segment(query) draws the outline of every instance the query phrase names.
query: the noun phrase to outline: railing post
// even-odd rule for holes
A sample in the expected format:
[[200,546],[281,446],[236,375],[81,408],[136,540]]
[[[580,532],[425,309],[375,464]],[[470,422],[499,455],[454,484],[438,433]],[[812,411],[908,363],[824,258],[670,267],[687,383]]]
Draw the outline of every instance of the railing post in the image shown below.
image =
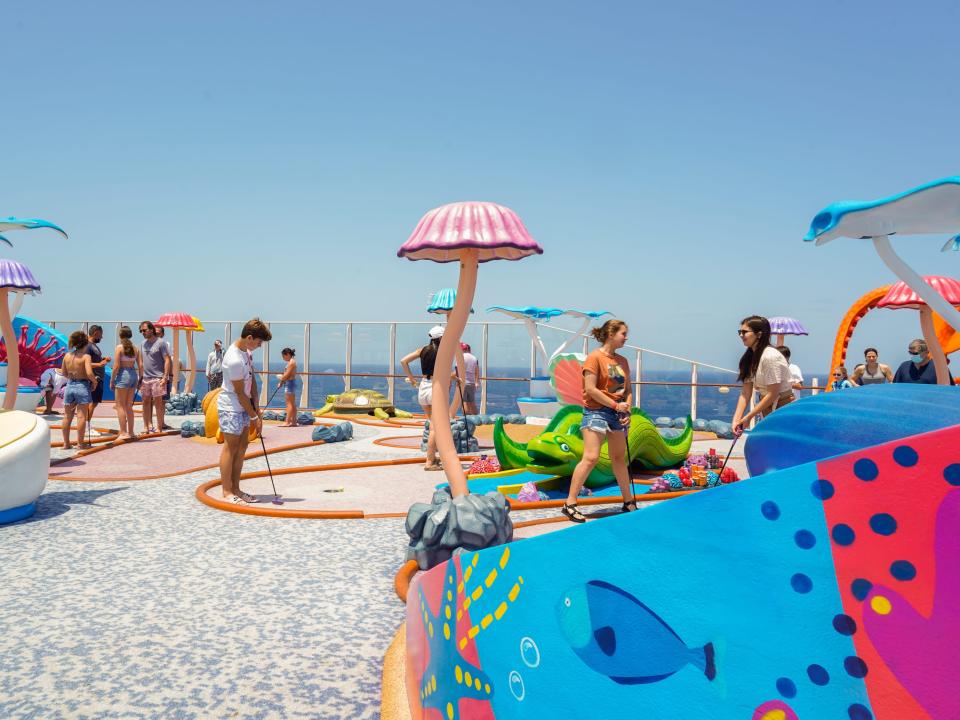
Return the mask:
[[531,338],[530,347],[530,378],[532,379],[537,376],[537,351],[536,342]]
[[697,420],[697,403],[698,365],[693,362],[691,372],[691,389],[690,412],[690,416],[693,420]]
[[483,379],[480,381],[481,389],[481,395],[480,410],[481,414],[485,414],[487,406],[487,380],[486,378],[488,370],[488,323],[483,323],[481,340],[482,348],[482,368],[480,368],[480,377]]
[[[269,370],[269,341],[262,343],[263,358],[262,358],[263,380],[261,384],[259,405],[261,409],[265,409],[265,405],[268,399],[268,385],[270,377]],[[269,323],[266,323],[268,330],[270,326]]]
[[391,404],[395,404],[395,378],[393,377],[395,373],[396,349],[396,323],[391,323],[389,337],[389,356],[387,386],[387,396]]
[[352,359],[352,345],[353,323],[346,323],[346,349],[345,364],[344,387],[344,391],[349,391],[351,387]]
[[642,374],[642,351],[638,349],[636,353],[635,374],[635,382],[636,380],[635,390],[633,394],[634,406],[637,407],[642,407],[640,402]]
[[588,337],[584,336],[582,346],[582,354],[587,355],[589,354],[589,341]]
[[311,334],[311,327],[309,322],[304,324],[304,343],[302,385],[300,403],[301,408],[309,407],[310,371],[310,356]]
[[226,322],[224,330],[224,351],[232,342],[232,323]]
[[811,395],[817,395],[819,391],[819,385],[818,378],[814,377],[811,382],[812,391],[811,389]]

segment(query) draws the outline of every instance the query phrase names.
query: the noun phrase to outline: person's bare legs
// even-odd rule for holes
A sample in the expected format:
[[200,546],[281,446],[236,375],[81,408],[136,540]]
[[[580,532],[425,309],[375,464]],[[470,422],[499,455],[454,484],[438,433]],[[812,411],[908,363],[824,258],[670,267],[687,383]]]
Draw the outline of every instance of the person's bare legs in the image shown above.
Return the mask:
[[87,425],[89,408],[89,404],[81,404],[76,405],[78,421],[77,424],[78,438],[77,445],[82,448],[90,447],[90,443],[86,442],[85,436]]
[[221,478],[222,493],[224,498],[229,498],[237,494],[239,490],[239,469],[236,460],[239,456],[239,467],[242,468],[243,459],[248,441],[248,437],[245,429],[244,433],[238,435],[223,433],[224,441],[219,463]]
[[165,401],[162,396],[153,399],[157,418],[157,431],[162,433],[164,425]]
[[234,481],[234,494],[241,494],[240,481],[245,456],[249,443],[249,426],[244,428],[244,432],[239,436],[239,442],[236,449],[236,452],[233,457],[233,468],[232,472]]
[[595,467],[598,460],[601,446],[606,433],[602,433],[584,428],[582,432],[584,445],[582,458],[575,468],[571,480],[567,500],[567,505],[575,505],[580,491],[589,475]]
[[[425,467],[432,467],[438,464],[436,453],[437,451],[435,432],[432,421],[428,433],[428,438],[425,462]],[[428,420],[431,416],[431,405],[421,405],[421,406]]]
[[295,395],[291,393],[285,393],[286,411],[286,420],[285,425],[288,426],[293,427],[297,426],[297,408]]
[[125,401],[127,424],[127,434],[130,439],[135,438],[135,417],[134,404],[135,390],[132,388],[124,390],[126,399]]
[[71,449],[70,436],[71,426],[77,405],[64,405],[64,414],[61,425],[63,437],[63,449]]
[[625,504],[635,503],[631,488],[629,470],[626,461],[626,438],[622,431],[607,432],[608,450],[614,474]]
[[126,405],[122,398],[125,391],[120,388],[115,388],[114,391],[115,398],[114,402],[115,406],[115,411],[118,421],[119,431],[118,440],[126,439],[125,431],[126,425]]
[[[144,432],[147,433],[152,426],[152,421],[153,397],[142,397],[141,409],[144,423]],[[142,386],[141,388],[141,394],[142,392]]]

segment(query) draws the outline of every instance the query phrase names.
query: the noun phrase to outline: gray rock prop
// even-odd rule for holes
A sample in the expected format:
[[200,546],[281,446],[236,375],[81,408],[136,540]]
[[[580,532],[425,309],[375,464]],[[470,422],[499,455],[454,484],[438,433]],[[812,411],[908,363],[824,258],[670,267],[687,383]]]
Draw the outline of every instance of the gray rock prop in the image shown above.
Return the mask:
[[497,414],[491,415],[481,414],[471,415],[466,416],[468,420],[476,425],[483,425],[494,424],[497,417],[502,417],[505,424],[526,424],[526,418],[519,414],[501,415]]
[[201,400],[195,393],[172,394],[164,407],[166,414],[178,416],[197,413],[201,413]]
[[673,419],[669,417],[665,416],[661,416],[656,418],[654,422],[657,427],[672,427]]
[[707,429],[715,434],[720,438],[725,439],[733,439],[734,436],[732,426],[729,422],[718,420],[711,420],[707,422]]
[[[286,411],[268,410],[263,413],[264,420],[282,421],[280,422],[286,421]],[[297,421],[298,425],[313,425],[315,419],[309,412],[300,412],[297,416]]]
[[353,425],[349,422],[341,422],[333,426],[319,426],[314,429],[311,437],[314,442],[321,441],[328,443],[337,442],[352,439],[353,435]]
[[[479,452],[479,445],[474,435],[476,424],[469,419],[469,415],[465,421],[461,416],[450,421],[451,431],[456,449],[458,454],[465,454]],[[421,451],[426,451],[429,433],[430,424],[430,420],[425,421],[420,447]]]
[[405,558],[416,560],[421,570],[426,570],[449,559],[456,549],[477,550],[510,542],[513,538],[513,524],[509,514],[509,505],[506,498],[498,492],[490,492],[483,495],[473,494],[452,498],[447,487],[434,492],[431,504],[415,503],[408,511],[405,528],[410,539]]
[[183,422],[180,428],[181,437],[188,438],[197,435],[204,437],[205,435],[205,426],[203,420],[197,421],[192,421],[188,420]]

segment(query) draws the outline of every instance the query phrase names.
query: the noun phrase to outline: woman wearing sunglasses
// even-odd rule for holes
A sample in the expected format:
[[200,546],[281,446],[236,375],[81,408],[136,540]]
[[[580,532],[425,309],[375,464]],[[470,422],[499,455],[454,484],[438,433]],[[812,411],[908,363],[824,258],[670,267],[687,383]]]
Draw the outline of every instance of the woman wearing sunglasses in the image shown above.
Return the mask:
[[[789,365],[783,355],[770,344],[770,324],[766,317],[752,316],[743,319],[738,333],[746,349],[739,362],[738,379],[743,383],[732,422],[734,433],[739,436],[752,419],[765,416],[794,400],[790,377]],[[756,390],[761,398],[752,410],[747,411],[750,399]]]
[[849,379],[847,367],[840,365],[835,368],[833,372],[833,379],[831,385],[831,390],[838,390],[851,388],[856,386]]

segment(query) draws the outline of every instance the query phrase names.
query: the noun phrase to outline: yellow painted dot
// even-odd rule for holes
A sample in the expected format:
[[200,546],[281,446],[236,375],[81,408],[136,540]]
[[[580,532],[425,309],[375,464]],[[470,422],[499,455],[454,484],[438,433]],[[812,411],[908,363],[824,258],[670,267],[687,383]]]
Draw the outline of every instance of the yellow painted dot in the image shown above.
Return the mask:
[[786,713],[781,709],[773,709],[763,714],[760,720],[786,720]]
[[448,590],[447,593],[447,598],[448,602],[452,602],[453,598],[453,596],[452,592]]
[[485,630],[493,621],[492,615],[488,614],[481,619],[481,628]]
[[463,680],[463,672],[460,666],[456,664],[455,669],[455,677],[458,684],[462,684]]
[[431,638],[434,636],[434,628],[432,623],[431,621],[428,625],[428,633]]
[[480,629],[478,626],[472,626],[468,631],[468,638],[471,639],[475,638],[478,633],[479,633]]
[[484,687],[484,691],[488,694],[490,694],[491,690],[491,686],[489,684],[485,684]]
[[465,680],[465,684],[468,686],[472,685],[472,676],[470,672],[466,671],[464,675]]
[[466,647],[468,641],[467,638],[462,638],[459,643],[459,647],[461,651],[462,650]]
[[446,708],[446,713],[449,720],[453,720],[454,714],[454,709],[452,703],[447,703]]
[[481,687],[481,682],[479,678],[476,678],[474,683],[475,687],[476,690],[479,691]]
[[507,603],[503,600],[496,609],[494,614],[497,620],[501,619],[501,618],[507,609]]
[[506,547],[500,559],[499,564],[501,569],[505,568],[505,567],[509,560],[510,552],[509,547]]
[[880,615],[888,615],[892,610],[892,606],[890,602],[886,597],[878,595],[871,599],[871,607],[873,611]]
[[483,593],[483,586],[477,586],[471,594],[471,599],[475,600],[479,599]]
[[488,589],[495,581],[497,576],[497,571],[496,567],[490,571],[490,572],[485,579],[484,583]]
[[451,616],[451,610],[450,606],[446,606],[444,609],[446,619],[450,620]]
[[448,578],[448,583],[452,584],[454,581],[454,579],[452,575],[449,575]]
[[443,626],[443,630],[444,638],[447,640],[451,639],[450,638],[450,628],[449,623],[444,622]]
[[471,563],[472,566],[476,566],[478,562],[479,558],[479,554],[474,554]]
[[436,677],[434,674],[431,678],[431,692],[437,691],[436,690],[437,686],[437,682]]

